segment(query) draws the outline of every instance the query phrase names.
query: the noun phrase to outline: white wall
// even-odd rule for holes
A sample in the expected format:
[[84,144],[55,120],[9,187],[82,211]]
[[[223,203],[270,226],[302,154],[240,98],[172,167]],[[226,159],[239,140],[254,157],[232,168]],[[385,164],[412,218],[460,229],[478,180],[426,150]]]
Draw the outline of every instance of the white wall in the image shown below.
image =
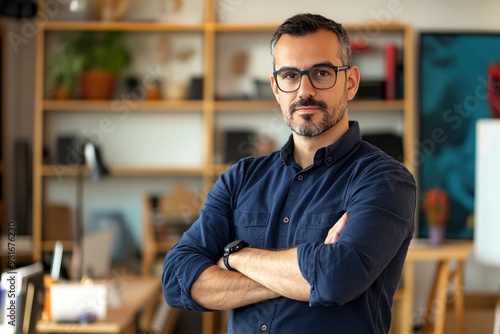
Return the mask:
[[[280,22],[289,16],[299,12],[314,12],[321,13],[343,23],[360,23],[368,21],[383,24],[389,20],[404,22],[413,26],[417,31],[441,29],[452,30],[500,30],[500,1],[494,0],[365,0],[356,1],[336,0],[323,1],[319,0],[300,1],[290,0],[221,0],[218,6],[221,11],[220,20],[231,22]],[[19,51],[8,47],[7,60],[7,101],[9,142],[16,137],[30,137],[32,133],[32,121],[35,41],[31,38],[24,44],[18,45]],[[472,260],[466,266],[465,288],[466,292],[479,291],[498,291],[500,279],[500,270],[485,267]],[[416,319],[421,316],[424,303],[424,297],[427,292],[429,279],[434,264],[422,263],[417,266]],[[133,220],[140,219],[141,204],[136,202],[141,196],[128,195],[130,201],[125,205],[134,207],[128,209]],[[28,28],[26,23],[2,19],[6,24],[7,30],[19,33]],[[148,179],[148,188],[157,190],[162,188],[155,182]],[[148,3],[157,7],[157,1],[141,1],[141,5]],[[117,182],[115,186],[118,191],[123,191]],[[131,184],[138,184],[141,182],[133,180]],[[133,232],[140,233],[138,226]],[[8,186],[12,189],[13,185],[9,182]],[[110,186],[115,182],[110,180]]]

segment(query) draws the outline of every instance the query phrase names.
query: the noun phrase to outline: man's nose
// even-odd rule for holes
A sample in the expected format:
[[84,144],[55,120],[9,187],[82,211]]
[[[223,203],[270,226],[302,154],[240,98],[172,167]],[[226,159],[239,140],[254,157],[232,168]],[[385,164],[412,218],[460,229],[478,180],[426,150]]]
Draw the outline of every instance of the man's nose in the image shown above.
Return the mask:
[[307,98],[311,96],[315,96],[316,90],[312,85],[312,84],[308,75],[304,74],[301,78],[301,82],[300,86],[298,90],[298,97],[301,98]]

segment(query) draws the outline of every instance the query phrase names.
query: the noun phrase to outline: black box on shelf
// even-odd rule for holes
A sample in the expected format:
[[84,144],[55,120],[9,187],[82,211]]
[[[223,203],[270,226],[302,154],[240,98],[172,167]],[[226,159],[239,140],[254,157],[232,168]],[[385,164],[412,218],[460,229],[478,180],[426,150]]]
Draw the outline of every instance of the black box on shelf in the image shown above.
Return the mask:
[[203,77],[192,77],[190,81],[188,88],[187,99],[192,100],[199,100],[203,99],[203,89],[204,81]]
[[385,80],[361,80],[360,83],[359,88],[356,95],[356,100],[381,100],[385,99]]
[[253,138],[255,135],[253,131],[245,130],[231,130],[225,132],[225,142],[224,163],[234,163],[243,158],[251,156],[253,154],[254,146],[253,148],[254,142]]
[[401,136],[389,133],[375,133],[373,134],[362,135],[362,139],[381,149],[383,151],[397,160],[401,162],[403,161],[403,141]]
[[72,136],[61,136],[57,138],[57,143],[55,161],[62,165],[70,165],[79,164],[83,158],[82,152],[79,152],[77,145],[77,139]]

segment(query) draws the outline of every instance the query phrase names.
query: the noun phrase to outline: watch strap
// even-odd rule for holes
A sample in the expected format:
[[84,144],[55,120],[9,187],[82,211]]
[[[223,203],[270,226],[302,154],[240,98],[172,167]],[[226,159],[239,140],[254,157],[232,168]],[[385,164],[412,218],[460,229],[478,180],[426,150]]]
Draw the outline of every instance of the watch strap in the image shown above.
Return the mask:
[[232,271],[237,271],[229,265],[229,260],[228,262],[229,256],[232,253],[226,253],[228,254],[224,254],[223,259],[224,264],[227,269],[227,270]]

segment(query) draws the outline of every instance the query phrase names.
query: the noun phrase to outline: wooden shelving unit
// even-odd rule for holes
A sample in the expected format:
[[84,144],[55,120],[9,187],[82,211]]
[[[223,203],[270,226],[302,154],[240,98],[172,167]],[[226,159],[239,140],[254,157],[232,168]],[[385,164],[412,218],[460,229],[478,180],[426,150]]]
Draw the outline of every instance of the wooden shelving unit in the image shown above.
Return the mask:
[[[132,113],[197,113],[203,122],[203,148],[204,156],[202,166],[196,167],[159,167],[143,168],[123,166],[111,166],[111,175],[119,177],[137,176],[202,176],[204,188],[210,187],[214,176],[228,167],[214,160],[215,145],[214,138],[216,118],[228,114],[239,114],[243,117],[250,112],[264,113],[280,109],[274,100],[248,100],[224,101],[215,99],[216,74],[217,40],[219,34],[237,33],[245,36],[260,33],[272,33],[278,24],[238,24],[217,22],[215,0],[205,1],[204,21],[197,23],[134,22],[66,21],[52,21],[43,19],[43,11],[40,11],[37,39],[36,99],[34,114],[35,119],[33,159],[33,227],[34,259],[40,259],[43,251],[51,248],[51,243],[44,243],[41,238],[42,224],[42,208],[44,201],[44,180],[53,177],[62,172],[68,176],[77,175],[74,166],[53,166],[44,164],[42,154],[44,139],[47,134],[46,119],[54,114],[103,113],[109,112],[116,101],[106,101],[70,100],[62,101],[45,99],[44,90],[45,44],[48,34],[72,31],[76,32],[89,30],[100,31],[112,30],[137,33],[167,32],[172,33],[197,32],[203,35],[203,54],[204,84],[202,100],[160,101],[133,101],[134,107],[128,111]],[[410,160],[414,157],[415,119],[413,109],[413,46],[413,35],[410,26],[393,23],[378,27],[380,35],[386,32],[402,34],[404,54],[404,100],[370,100],[352,101],[348,109],[374,113],[381,111],[387,112],[402,113],[404,121],[403,127],[405,163],[412,172],[417,172]],[[346,25],[347,30],[354,33],[370,31],[366,25]],[[44,0],[39,0],[40,9],[44,7]]]
[[[47,187],[46,180],[57,177],[58,173],[73,177],[77,175],[75,166],[61,166],[47,165],[43,158],[43,143],[50,130],[46,124],[47,117],[57,117],[57,114],[102,113],[109,113],[114,101],[102,101],[74,100],[58,101],[44,98],[46,42],[50,34],[64,32],[95,31],[106,31],[110,30],[144,34],[162,32],[175,33],[199,33],[202,37],[204,83],[202,100],[160,101],[133,101],[134,108],[129,109],[129,113],[193,113],[201,119],[203,131],[203,161],[201,166],[174,167],[170,166],[156,167],[110,166],[111,176],[118,177],[177,177],[192,176],[201,177],[204,189],[209,189],[215,177],[229,166],[217,162],[215,158],[215,148],[216,118],[236,113],[244,120],[245,114],[254,113],[262,114],[280,109],[274,100],[216,100],[216,63],[218,52],[217,40],[221,34],[241,34],[243,38],[253,34],[272,33],[279,23],[261,24],[238,24],[217,22],[215,0],[204,1],[204,22],[194,23],[133,22],[97,22],[51,21],[44,18],[43,10],[39,10],[37,41],[34,123],[33,172],[33,258],[40,261],[43,252],[50,252],[53,248],[54,242],[42,240],[42,209],[46,199]],[[403,61],[404,99],[396,100],[366,100],[354,101],[349,104],[349,109],[371,113],[386,112],[402,115],[404,161],[407,167],[415,176],[417,167],[413,160],[416,154],[415,140],[416,136],[416,128],[414,112],[414,77],[413,68],[414,46],[412,28],[404,24],[393,23],[377,26],[379,36],[387,33],[400,35],[404,57]],[[346,25],[346,29],[351,33],[370,32],[373,27],[361,25]],[[64,249],[70,251],[73,243],[67,239],[64,243]],[[208,326],[213,329],[217,322],[213,318]],[[0,158],[0,171],[3,176],[4,168]],[[39,0],[39,8],[44,8],[44,0]],[[398,292],[396,298],[402,296],[403,292]],[[0,210],[4,206],[0,199]]]

